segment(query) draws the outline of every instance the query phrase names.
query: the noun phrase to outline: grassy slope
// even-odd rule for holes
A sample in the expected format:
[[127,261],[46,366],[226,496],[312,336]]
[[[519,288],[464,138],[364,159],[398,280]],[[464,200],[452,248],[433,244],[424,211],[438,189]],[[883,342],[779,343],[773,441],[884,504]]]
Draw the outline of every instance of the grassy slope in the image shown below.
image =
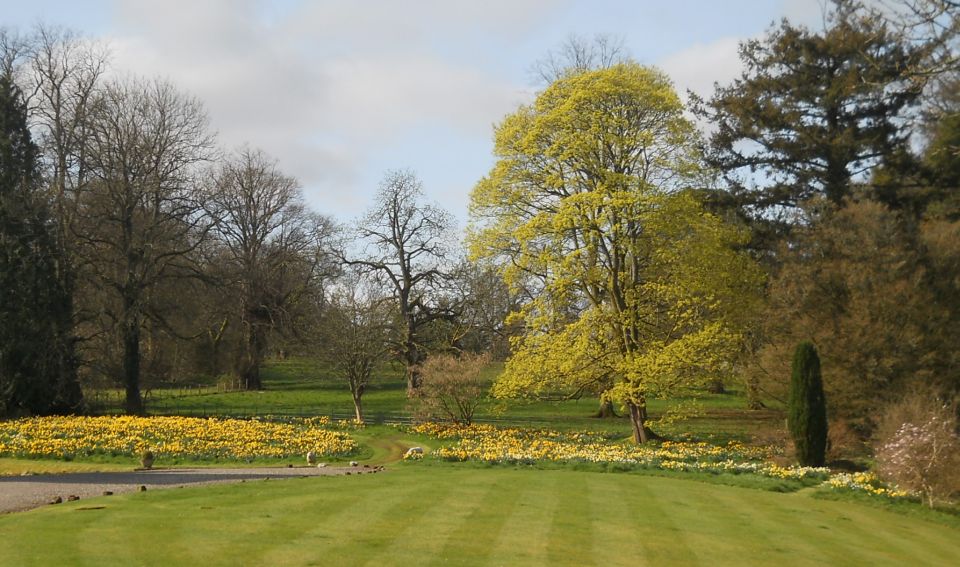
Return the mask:
[[569,471],[492,468],[401,466],[384,474],[269,482],[141,493],[61,505],[0,518],[0,565],[295,565],[416,564],[487,565],[528,564],[575,565],[701,564],[706,565],[863,565],[904,564],[949,565],[960,555],[960,530],[852,503],[815,500],[806,493],[780,494],[656,477]]

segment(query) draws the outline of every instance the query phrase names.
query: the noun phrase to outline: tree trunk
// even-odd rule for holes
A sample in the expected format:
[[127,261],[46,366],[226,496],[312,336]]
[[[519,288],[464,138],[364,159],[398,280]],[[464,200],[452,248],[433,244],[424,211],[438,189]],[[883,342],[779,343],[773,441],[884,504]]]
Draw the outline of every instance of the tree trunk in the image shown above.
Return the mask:
[[361,399],[358,395],[353,395],[353,400],[355,408],[355,418],[358,423],[362,423],[363,421],[362,408]]
[[260,375],[260,366],[259,361],[254,360],[250,360],[241,377],[242,387],[247,390],[262,390],[263,387]]
[[645,403],[638,404],[633,402],[626,402],[630,413],[633,437],[634,443],[641,444],[656,439],[663,439],[645,425],[648,418]]
[[421,383],[420,365],[424,359],[416,340],[416,333],[417,329],[412,310],[408,303],[408,293],[401,293],[401,308],[404,312],[405,325],[402,349],[403,347],[402,357],[405,365],[407,384],[407,397],[413,399],[416,395]]
[[240,374],[241,384],[244,389],[251,390],[262,390],[263,387],[260,375],[260,367],[262,363],[264,348],[265,350],[265,338],[262,337],[262,330],[254,323],[251,322],[246,325],[245,351],[243,366],[240,370]]
[[[140,389],[140,327],[138,318],[128,312],[123,330],[123,344],[124,348],[123,365],[125,391],[126,395],[125,410],[128,415],[143,415],[144,409]],[[127,298],[125,301],[127,310],[132,310],[133,306]]]
[[421,383],[421,375],[419,365],[407,363],[406,367],[407,389],[407,398],[415,398]]
[[715,394],[725,394],[726,392],[725,385],[721,379],[712,379],[707,383],[706,388],[708,393]]
[[221,361],[222,357],[221,348],[223,339],[230,319],[225,317],[219,328],[215,334],[208,331],[208,336],[211,348],[209,366],[208,365],[210,376],[216,376],[220,375],[222,366]]
[[84,399],[77,372],[76,339],[74,332],[74,318],[73,287],[70,282],[70,278],[60,275],[61,294],[56,321],[57,344],[52,345],[58,371],[55,391],[56,395],[52,408],[55,413],[75,413],[81,406]]
[[649,439],[647,435],[647,431],[645,425],[645,417],[641,407],[633,402],[628,400],[627,405],[629,410],[631,421],[633,437],[634,442],[638,444],[646,443]]
[[746,382],[746,389],[748,409],[755,410],[763,409],[766,407],[761,399],[759,382],[756,377],[750,376]]
[[599,418],[611,418],[620,417],[616,414],[612,401],[608,400],[601,400],[598,410],[594,417]]
[[407,340],[404,346],[406,350],[403,356],[405,365],[407,384],[407,394],[408,398],[415,398],[422,381],[420,365],[423,361],[424,357],[412,340]]

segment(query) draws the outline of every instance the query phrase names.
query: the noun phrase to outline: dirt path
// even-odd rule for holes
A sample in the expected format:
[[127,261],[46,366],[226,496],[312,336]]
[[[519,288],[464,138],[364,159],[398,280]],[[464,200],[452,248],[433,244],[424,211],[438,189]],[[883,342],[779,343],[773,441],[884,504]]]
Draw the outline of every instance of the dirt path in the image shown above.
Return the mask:
[[58,498],[65,502],[71,497],[83,499],[106,496],[107,491],[116,494],[135,491],[145,486],[147,490],[174,488],[190,485],[272,479],[296,478],[315,476],[369,473],[379,471],[380,467],[359,466],[355,467],[336,467],[248,468],[196,468],[145,470],[126,472],[102,472],[34,475],[9,477],[0,477],[0,514],[26,510],[49,504]]

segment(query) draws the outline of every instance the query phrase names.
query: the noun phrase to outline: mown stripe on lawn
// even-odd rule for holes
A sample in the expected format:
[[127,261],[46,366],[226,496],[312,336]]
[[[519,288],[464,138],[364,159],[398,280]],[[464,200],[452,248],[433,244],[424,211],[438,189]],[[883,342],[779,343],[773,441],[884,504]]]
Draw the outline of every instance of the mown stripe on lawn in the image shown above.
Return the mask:
[[[898,546],[890,544],[885,538],[891,526],[879,524],[867,529],[862,523],[845,516],[842,508],[831,504],[814,500],[805,494],[784,495],[772,494],[747,494],[751,503],[744,505],[744,510],[753,520],[752,533],[762,537],[766,534],[776,533],[781,535],[775,541],[767,537],[768,543],[755,550],[751,555],[756,561],[768,563],[788,561],[792,564],[804,565],[842,564],[847,565],[867,565],[900,564],[911,557]],[[726,502],[736,491],[718,492],[718,497]]]
[[788,535],[790,545],[803,546],[811,565],[872,565],[883,557],[868,558],[864,554],[869,550],[858,545],[855,539],[840,526],[824,524],[830,513],[804,495],[787,495],[784,500],[774,504],[769,497],[762,501],[762,509],[778,508],[777,517],[782,518],[782,526],[779,530]]
[[956,541],[956,532],[950,528],[930,525],[925,529],[918,530],[917,520],[898,515],[892,512],[871,510],[861,506],[829,501],[817,501],[809,497],[809,507],[833,518],[835,524],[842,524],[842,530],[854,536],[845,539],[856,552],[870,558],[870,564],[878,564],[880,560],[892,565],[914,564],[933,565],[956,565],[957,558],[952,548]]
[[96,501],[106,509],[77,510],[90,504],[72,503],[0,519],[0,531],[10,531],[0,547],[0,565],[227,565],[418,565],[429,563],[480,565],[691,565],[915,565],[954,565],[958,546],[957,529],[851,502],[820,501],[805,494],[779,494],[673,479],[630,475],[499,467],[489,469],[412,466],[377,475],[264,482],[130,494]]
[[[251,561],[262,565],[281,564],[320,565],[328,555],[328,550],[344,537],[342,527],[361,520],[364,515],[375,509],[374,505],[387,506],[394,500],[379,487],[374,485],[362,492],[342,490],[342,482],[355,482],[360,479],[316,479],[310,483],[309,491],[292,499],[284,499],[283,504],[288,514],[299,518],[299,525],[272,541],[284,543],[261,547],[258,554],[251,556]],[[305,516],[311,519],[306,524],[302,520]]]
[[[703,498],[703,500],[715,502],[717,507],[715,513],[719,515],[733,515],[736,519],[734,523],[726,522],[724,533],[717,534],[721,544],[728,548],[732,547],[742,554],[746,555],[745,560],[755,561],[762,556],[771,562],[789,560],[790,556],[774,549],[779,543],[770,539],[768,530],[762,522],[758,522],[757,507],[738,490],[715,490],[710,493],[710,498]],[[728,534],[732,526],[745,534],[744,538],[730,538]]]
[[[229,490],[217,496],[209,493],[199,511],[195,513],[189,521],[176,522],[179,531],[164,541],[179,548],[182,554],[195,557],[198,564],[208,564],[224,556],[241,554],[254,560],[258,555],[269,551],[276,542],[287,541],[289,536],[304,531],[302,517],[317,506],[316,484],[302,479],[249,484],[241,490]],[[170,511],[177,509],[186,503],[182,503]],[[272,545],[262,545],[267,541]]]
[[507,479],[500,475],[487,475],[484,479],[489,481],[481,486],[476,486],[477,490],[464,490],[458,495],[459,513],[449,515],[445,518],[448,530],[442,531],[446,538],[443,548],[433,553],[431,565],[483,564],[491,554],[495,541],[499,538],[504,526],[512,515],[518,500],[527,487],[527,482],[516,479]]
[[547,554],[550,564],[555,565],[561,564],[594,565],[592,556],[593,540],[592,524],[596,510],[590,505],[589,497],[590,485],[589,479],[594,475],[564,475],[557,494],[559,505],[554,508],[548,535]]
[[593,554],[598,565],[611,565],[628,564],[638,566],[651,565],[645,545],[648,537],[653,537],[653,531],[637,522],[634,508],[636,504],[627,493],[633,494],[634,490],[629,485],[632,480],[624,475],[591,475],[590,506],[594,512],[593,545]]
[[[443,483],[442,491],[429,493],[430,499],[440,495],[429,505],[424,505],[417,521],[401,526],[394,530],[395,537],[386,550],[369,558],[370,565],[386,565],[400,563],[414,565],[424,564],[442,554],[445,546],[451,542],[451,534],[492,492],[497,479],[489,476],[479,478],[475,475],[459,473],[437,479],[428,472],[417,476],[416,481],[437,487],[438,483]],[[453,565],[458,560],[471,557],[460,549],[452,553]],[[474,526],[474,530],[482,530],[483,526]],[[460,542],[461,548],[465,542]]]
[[634,544],[642,549],[641,556],[647,564],[662,564],[692,565],[696,564],[696,555],[691,551],[687,536],[688,525],[678,524],[671,506],[663,492],[671,487],[662,484],[666,480],[640,476],[611,475],[618,483],[623,501],[628,503],[627,517],[634,527],[636,535]]
[[488,565],[544,565],[549,564],[546,557],[549,525],[556,508],[560,503],[560,475],[552,474],[539,474],[540,471],[509,471],[502,474],[508,481],[523,485],[524,489],[517,497],[511,515],[507,517],[487,559]]
[[[359,534],[354,537],[351,547],[356,548],[358,542],[365,553],[364,561],[387,553],[396,557],[398,552],[418,541],[427,533],[420,531],[420,522],[431,514],[443,515],[453,484],[449,482],[435,482],[428,473],[408,480],[415,487],[407,488],[408,492],[401,492],[401,498],[390,501],[392,505],[386,507],[376,504],[377,513],[369,515],[355,525],[362,527]],[[334,549],[333,554],[338,555]]]
[[[785,518],[772,513],[767,507],[769,494],[752,489],[732,487],[717,490],[705,484],[697,484],[692,487],[696,504],[691,514],[684,520],[689,527],[688,537],[702,564],[710,565],[717,562],[717,557],[736,558],[748,565],[783,563],[805,565],[807,560],[818,563],[809,556],[819,557],[816,548],[803,541],[797,542],[798,548],[793,548],[794,542],[781,536],[771,539],[772,526],[784,526],[784,533],[790,534],[792,527],[784,524]],[[773,498],[785,498],[781,493]]]
[[[75,564],[78,558],[85,558],[84,564],[107,565],[154,564],[163,563],[165,557],[189,557],[200,563],[218,563],[217,559],[250,549],[258,552],[262,547],[258,542],[276,539],[284,540],[290,526],[295,526],[298,522],[289,517],[288,511],[302,509],[303,504],[282,490],[284,484],[303,484],[299,479],[267,483],[258,481],[239,486],[219,486],[195,487],[143,494],[131,494],[97,500],[97,505],[105,508],[88,510],[64,508],[58,511],[74,516],[74,530],[60,535],[57,539],[56,551],[69,553],[65,564]],[[149,529],[131,529],[140,524],[144,509],[150,510],[150,517],[154,519]],[[279,493],[283,496],[277,498],[264,498]],[[197,506],[198,495],[204,505]],[[75,547],[75,551],[66,551],[69,547]]]
[[[361,478],[348,478],[330,479],[330,502],[321,502],[322,493],[311,499],[317,504],[304,512],[312,516],[312,529],[286,541],[282,546],[273,546],[264,552],[257,564],[270,565],[306,563],[313,561],[323,564],[342,564],[363,561],[389,548],[399,532],[417,523],[436,503],[444,498],[448,488],[444,485],[411,480],[412,486],[399,490],[388,483],[378,482],[381,475],[368,475]],[[350,497],[344,499],[337,492],[344,483],[364,484],[360,490],[356,485],[346,492]],[[358,556],[358,549],[364,555]],[[346,555],[349,548],[351,556]]]
[[891,533],[898,530],[894,523],[875,521],[875,516],[858,516],[857,512],[840,503],[817,501],[805,494],[794,496],[805,500],[803,505],[805,509],[819,513],[821,519],[830,523],[829,527],[823,524],[817,526],[821,531],[828,530],[831,538],[837,538],[836,546],[847,557],[855,556],[866,565],[901,565],[915,561],[916,557],[900,544],[902,540]]
[[[816,566],[837,564],[824,553],[822,535],[818,525],[804,525],[799,518],[800,511],[787,503],[794,495],[758,492],[752,489],[732,487],[724,491],[712,491],[711,496],[719,495],[727,509],[736,508],[739,516],[747,519],[739,533],[726,529],[726,540],[738,542],[743,546],[744,561],[754,564],[775,563],[785,562],[791,565],[805,565]],[[724,522],[718,522],[722,527]]]

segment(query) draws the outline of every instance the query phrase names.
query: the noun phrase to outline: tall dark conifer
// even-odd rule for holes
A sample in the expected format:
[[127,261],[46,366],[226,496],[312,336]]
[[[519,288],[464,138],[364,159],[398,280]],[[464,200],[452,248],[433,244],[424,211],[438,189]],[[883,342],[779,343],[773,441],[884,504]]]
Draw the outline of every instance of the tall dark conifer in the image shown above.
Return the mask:
[[788,403],[788,426],[795,445],[797,459],[802,466],[823,466],[825,462],[828,428],[825,399],[821,375],[819,354],[812,342],[804,341],[798,345],[793,359],[791,388]]
[[0,416],[75,412],[83,399],[78,383],[71,331],[70,292],[61,282],[55,223],[50,222],[48,206],[39,190],[38,150],[31,137],[27,122],[25,105],[20,91],[8,76],[0,76]]
[[[852,192],[851,182],[864,181],[867,173],[881,163],[909,170],[909,110],[919,104],[926,78],[920,71],[936,54],[936,43],[910,42],[885,19],[881,11],[869,9],[857,0],[833,0],[828,12],[825,29],[816,31],[784,21],[763,37],[740,44],[740,58],[746,70],[730,86],[718,87],[710,101],[695,99],[695,112],[716,125],[710,139],[709,162],[725,175],[730,189],[712,195],[719,207],[731,207],[751,219],[760,239],[775,239],[788,228],[792,215],[803,202],[818,195],[837,205]],[[893,185],[875,188],[877,198],[889,205],[902,206],[905,197]]]

